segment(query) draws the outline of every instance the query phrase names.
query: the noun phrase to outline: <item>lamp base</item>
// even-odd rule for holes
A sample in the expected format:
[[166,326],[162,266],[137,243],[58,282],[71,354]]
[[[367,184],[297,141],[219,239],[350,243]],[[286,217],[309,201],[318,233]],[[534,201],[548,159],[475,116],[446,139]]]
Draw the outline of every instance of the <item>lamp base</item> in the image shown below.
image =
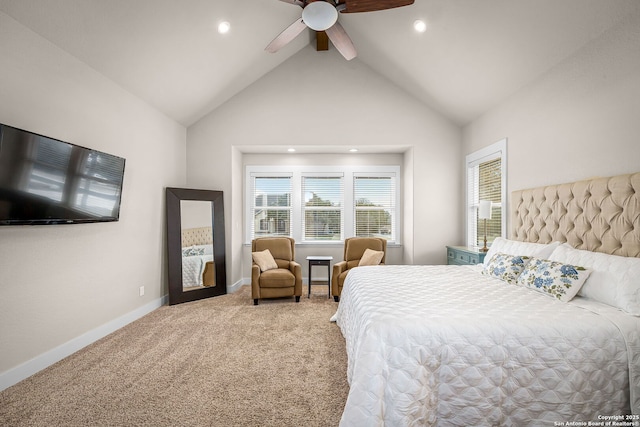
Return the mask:
[[487,220],[486,218],[482,218],[484,219],[484,244],[483,248],[480,249],[481,252],[486,252],[489,250],[487,246]]
[[484,244],[483,248],[480,249],[481,252],[486,252],[490,249],[487,246],[486,229],[486,219],[485,222],[485,229]]

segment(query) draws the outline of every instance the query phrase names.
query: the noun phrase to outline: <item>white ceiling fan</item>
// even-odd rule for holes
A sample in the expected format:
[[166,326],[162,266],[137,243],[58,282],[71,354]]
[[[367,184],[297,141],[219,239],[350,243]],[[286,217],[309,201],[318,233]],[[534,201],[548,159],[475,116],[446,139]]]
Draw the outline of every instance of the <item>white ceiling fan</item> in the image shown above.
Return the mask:
[[302,16],[283,31],[264,49],[272,53],[276,52],[295,38],[305,29],[309,28],[317,32],[325,32],[338,51],[348,60],[355,58],[357,53],[352,41],[338,20],[338,13],[351,13],[377,11],[410,5],[414,3],[414,0],[279,0],[302,7]]

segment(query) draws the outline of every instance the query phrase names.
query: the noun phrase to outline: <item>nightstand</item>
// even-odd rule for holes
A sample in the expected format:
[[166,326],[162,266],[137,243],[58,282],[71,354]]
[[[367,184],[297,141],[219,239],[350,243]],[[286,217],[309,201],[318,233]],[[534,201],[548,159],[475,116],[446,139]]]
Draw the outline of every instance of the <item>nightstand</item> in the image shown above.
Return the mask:
[[308,277],[308,298],[310,298],[312,281],[311,274],[312,266],[326,266],[328,270],[327,280],[328,290],[328,296],[330,299],[331,293],[331,262],[334,258],[331,256],[307,256],[309,266]]
[[462,246],[447,246],[447,264],[452,265],[473,265],[483,263],[486,253],[479,250],[479,249]]

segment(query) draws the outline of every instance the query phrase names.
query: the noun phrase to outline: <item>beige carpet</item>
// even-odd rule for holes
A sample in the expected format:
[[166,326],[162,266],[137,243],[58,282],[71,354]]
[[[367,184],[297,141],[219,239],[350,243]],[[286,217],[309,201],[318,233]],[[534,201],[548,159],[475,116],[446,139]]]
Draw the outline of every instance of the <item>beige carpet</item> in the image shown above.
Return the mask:
[[0,426],[337,426],[348,391],[344,340],[337,326],[329,321],[338,304],[327,298],[326,286],[314,286],[312,297],[307,300],[306,291],[297,305],[292,299],[265,300],[253,307],[248,285],[233,294],[159,309],[16,385],[0,393]]

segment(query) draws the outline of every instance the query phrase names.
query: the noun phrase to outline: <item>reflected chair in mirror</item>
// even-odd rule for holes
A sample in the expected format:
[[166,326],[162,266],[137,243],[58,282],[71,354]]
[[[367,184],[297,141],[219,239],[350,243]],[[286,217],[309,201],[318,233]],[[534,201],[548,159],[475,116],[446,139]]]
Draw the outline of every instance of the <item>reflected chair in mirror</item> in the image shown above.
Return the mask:
[[265,237],[252,240],[252,276],[251,280],[253,305],[257,305],[260,299],[268,298],[295,297],[295,301],[299,302],[302,291],[302,275],[301,266],[295,260],[295,240],[288,237]]
[[[331,291],[335,301],[338,302],[340,297],[344,282],[350,270],[360,265],[373,265],[384,264],[386,256],[386,251],[387,241],[381,238],[367,237],[352,237],[345,239],[344,247],[344,260],[334,264],[333,269]],[[368,248],[370,250],[364,258],[363,257]]]

